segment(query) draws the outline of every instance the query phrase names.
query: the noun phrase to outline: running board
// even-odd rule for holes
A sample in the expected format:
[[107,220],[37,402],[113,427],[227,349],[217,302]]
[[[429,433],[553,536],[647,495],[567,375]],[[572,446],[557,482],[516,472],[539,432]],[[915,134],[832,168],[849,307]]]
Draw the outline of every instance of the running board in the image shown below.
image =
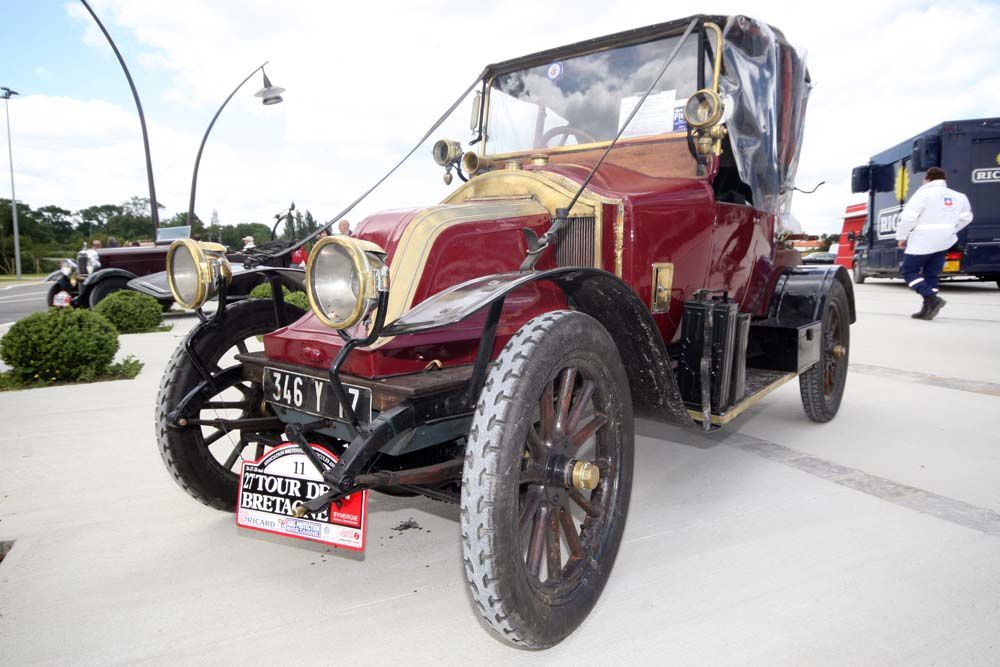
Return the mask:
[[[781,386],[797,377],[798,373],[747,368],[747,392],[746,397],[721,414],[711,414],[711,422],[712,426],[723,426]],[[703,418],[700,411],[689,409],[688,412],[692,419],[701,423]]]

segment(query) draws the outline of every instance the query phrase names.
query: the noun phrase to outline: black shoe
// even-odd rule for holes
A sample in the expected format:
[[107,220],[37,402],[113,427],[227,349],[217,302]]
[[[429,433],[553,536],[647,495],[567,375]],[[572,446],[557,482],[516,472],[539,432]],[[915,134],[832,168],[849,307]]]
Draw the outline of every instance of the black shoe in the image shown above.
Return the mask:
[[946,303],[945,300],[935,295],[928,303],[928,310],[922,319],[928,320],[932,320],[935,318]]
[[925,319],[930,307],[931,301],[930,297],[925,297],[922,304],[921,309],[917,312],[912,314],[911,317],[915,319]]

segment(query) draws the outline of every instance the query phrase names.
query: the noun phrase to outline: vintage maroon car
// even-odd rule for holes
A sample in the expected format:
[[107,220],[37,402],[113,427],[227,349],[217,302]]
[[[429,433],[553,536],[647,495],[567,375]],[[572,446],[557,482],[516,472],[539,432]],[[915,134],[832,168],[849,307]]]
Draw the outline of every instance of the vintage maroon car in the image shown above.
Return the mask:
[[[172,242],[180,238],[187,238],[191,230],[188,226],[159,228],[155,245],[148,246],[104,248],[93,250],[82,249],[78,254],[75,262],[63,261],[63,267],[70,269],[69,275],[59,276],[48,292],[47,304],[52,307],[57,294],[65,291],[72,300],[72,306],[92,308],[109,294],[127,288],[130,280],[164,271],[169,247]],[[173,302],[172,297],[168,294],[158,298],[163,308],[169,308]],[[93,260],[95,253],[97,258],[96,265]]]
[[236,513],[239,525],[363,549],[366,493],[419,494],[460,504],[465,574],[474,603],[497,636],[520,647],[544,648],[562,640],[586,618],[605,585],[621,540],[631,494],[635,415],[706,431],[727,423],[776,386],[798,377],[806,415],[821,423],[836,416],[844,390],[854,306],[852,286],[843,267],[800,266],[798,253],[782,249],[780,225],[793,189],[810,81],[802,58],[777,29],[746,17],[696,16],[562,47],[489,66],[449,111],[471,96],[474,153],[447,139],[433,145],[433,159],[463,180],[439,205],[370,215],[354,237],[334,236],[315,243],[304,275],[267,266],[280,258],[260,257],[234,271],[218,246],[179,242],[168,257],[168,275],[176,301],[192,309],[264,275],[274,284],[307,289],[311,313],[285,305],[277,288],[274,302],[250,299],[219,310],[191,333],[168,364],[157,404],[157,435],[164,462],[182,488],[202,503]]

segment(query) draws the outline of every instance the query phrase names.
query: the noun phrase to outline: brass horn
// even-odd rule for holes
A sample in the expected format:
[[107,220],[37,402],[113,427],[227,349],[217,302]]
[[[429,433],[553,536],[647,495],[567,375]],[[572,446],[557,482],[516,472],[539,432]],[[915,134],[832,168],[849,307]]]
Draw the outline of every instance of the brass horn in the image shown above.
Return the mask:
[[468,151],[462,156],[461,164],[463,171],[470,176],[476,174],[477,172],[489,170],[495,166],[495,160],[489,157],[480,155],[472,151]]

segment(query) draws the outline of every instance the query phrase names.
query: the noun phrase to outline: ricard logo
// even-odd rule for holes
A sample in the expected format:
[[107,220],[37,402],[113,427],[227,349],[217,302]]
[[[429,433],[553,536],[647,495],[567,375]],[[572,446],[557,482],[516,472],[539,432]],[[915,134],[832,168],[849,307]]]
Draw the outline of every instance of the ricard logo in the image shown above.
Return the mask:
[[981,168],[973,170],[972,175],[972,183],[983,183],[1000,182],[1000,167]]
[[877,234],[879,239],[886,239],[895,237],[899,219],[903,206],[895,206],[890,208],[880,210],[877,215]]

